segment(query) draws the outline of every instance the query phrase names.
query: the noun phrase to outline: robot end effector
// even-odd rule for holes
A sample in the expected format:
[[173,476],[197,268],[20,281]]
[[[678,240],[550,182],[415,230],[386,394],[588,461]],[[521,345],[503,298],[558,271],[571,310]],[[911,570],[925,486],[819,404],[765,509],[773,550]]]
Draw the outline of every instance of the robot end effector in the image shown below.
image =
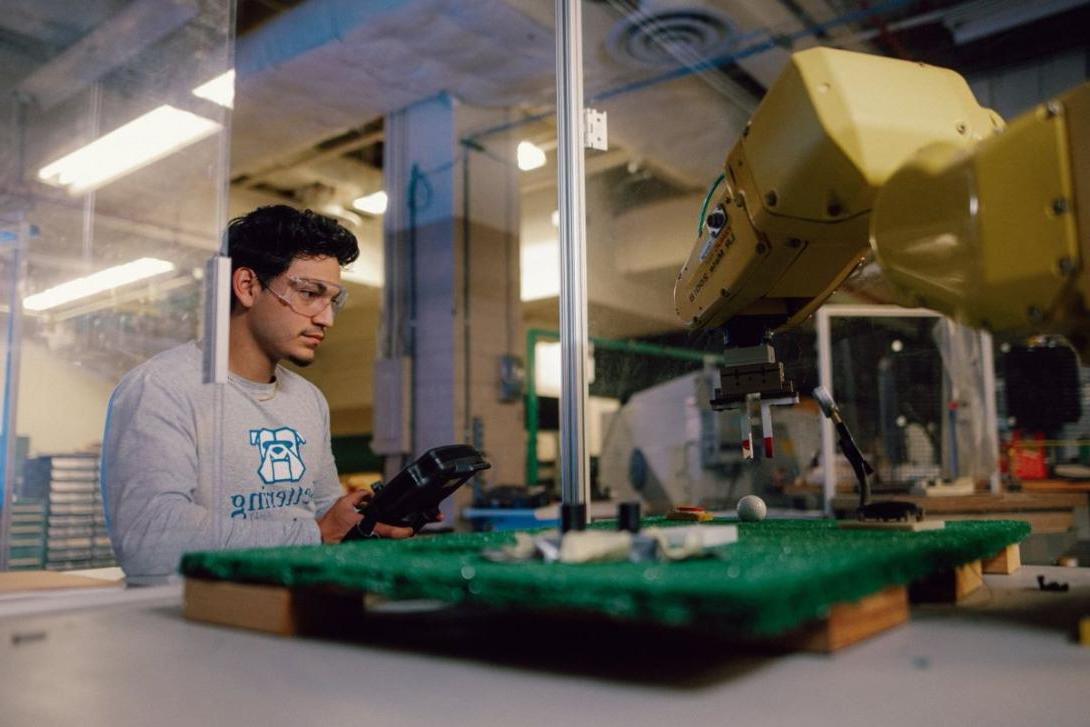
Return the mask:
[[720,385],[710,403],[713,409],[738,409],[741,435],[741,451],[744,459],[753,459],[755,454],[751,419],[752,409],[756,409],[760,412],[764,458],[771,458],[774,454],[773,430],[771,416],[771,407],[797,404],[798,398],[794,383],[785,377],[783,364],[775,360],[775,353],[771,343],[765,342],[754,346],[729,348],[723,354],[724,363],[719,367]]

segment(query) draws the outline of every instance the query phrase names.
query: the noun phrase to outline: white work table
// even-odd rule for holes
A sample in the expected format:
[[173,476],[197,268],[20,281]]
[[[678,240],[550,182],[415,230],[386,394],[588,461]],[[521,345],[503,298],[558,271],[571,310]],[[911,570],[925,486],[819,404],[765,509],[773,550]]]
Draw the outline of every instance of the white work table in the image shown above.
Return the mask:
[[[1024,567],[1013,576],[985,576],[986,585],[963,605],[914,607],[911,622],[830,656],[795,653],[776,656],[738,653],[685,641],[669,659],[643,654],[639,637],[603,645],[586,633],[569,635],[571,668],[555,655],[539,660],[520,651],[520,639],[490,634],[483,621],[458,638],[483,645],[491,638],[507,640],[484,648],[432,650],[277,637],[189,622],[181,616],[180,591],[175,587],[124,590],[98,603],[73,604],[41,615],[0,615],[0,724],[10,727],[57,725],[87,727],[213,725],[438,725],[657,725],[825,725],[1080,725],[1090,724],[1090,648],[1077,646],[1067,632],[1081,615],[1090,615],[1090,569]],[[1067,593],[1038,592],[1036,575],[1071,584]],[[588,650],[615,662],[613,666],[587,665]]]

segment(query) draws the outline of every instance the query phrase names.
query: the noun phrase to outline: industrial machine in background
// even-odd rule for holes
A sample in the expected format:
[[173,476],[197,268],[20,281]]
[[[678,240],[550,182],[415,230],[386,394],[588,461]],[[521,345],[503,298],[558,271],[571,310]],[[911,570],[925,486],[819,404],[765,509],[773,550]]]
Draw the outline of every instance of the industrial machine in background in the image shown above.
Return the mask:
[[1076,354],[1060,341],[1043,337],[1029,345],[1005,346],[999,364],[1005,391],[1007,433],[1005,447],[1007,468],[1013,480],[1025,489],[1030,481],[1054,479],[1079,481],[1090,478],[1090,439],[1082,400],[1084,387]]
[[965,80],[956,72],[919,63],[817,47],[794,54],[726,158],[724,171],[707,195],[693,252],[677,276],[674,294],[677,316],[692,329],[723,327],[727,350],[711,405],[748,415],[758,405],[767,430],[770,404],[788,403],[796,395],[770,345],[772,334],[806,320],[871,253],[884,272],[887,302],[932,308],[968,326],[1017,335],[1044,332],[1065,335],[1084,358],[1090,353],[1090,225],[1079,223],[1079,210],[1090,210],[1090,84],[1083,85],[1004,125],[1002,118],[977,103]]
[[817,413],[801,407],[784,412],[776,421],[776,434],[780,444],[774,456],[762,459],[762,467],[748,466],[738,447],[739,425],[737,418],[722,410],[715,410],[709,402],[718,378],[716,367],[707,367],[635,393],[607,422],[599,462],[600,480],[616,501],[640,500],[648,513],[664,514],[679,505],[696,505],[710,509],[732,508],[739,499],[748,494],[768,495],[769,489],[792,482],[807,470],[821,446]]

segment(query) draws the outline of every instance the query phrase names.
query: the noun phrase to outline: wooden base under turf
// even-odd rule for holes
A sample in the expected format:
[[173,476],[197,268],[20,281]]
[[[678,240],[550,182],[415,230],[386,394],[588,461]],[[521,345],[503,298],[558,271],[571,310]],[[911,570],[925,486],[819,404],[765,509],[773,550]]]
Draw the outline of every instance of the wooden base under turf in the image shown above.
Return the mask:
[[[191,620],[288,636],[312,636],[337,637],[332,625],[349,623],[363,616],[366,599],[363,595],[313,590],[294,590],[285,587],[188,578],[185,583],[184,616]],[[772,648],[830,653],[868,638],[907,621],[909,617],[907,590],[903,587],[891,587],[856,602],[835,605],[826,618],[811,623],[785,637],[767,642]]]
[[1020,556],[1020,548],[1018,544],[1014,544],[1006,547],[993,557],[982,560],[982,569],[984,574],[996,574],[1009,575],[1015,572],[1021,567]]
[[[188,619],[288,636],[337,636],[337,629],[360,618],[372,598],[364,594],[323,589],[291,589],[279,586],[190,578],[185,581],[184,613]],[[809,624],[787,636],[769,642],[772,647],[829,653],[868,638],[907,621],[909,616],[908,603],[958,603],[983,586],[983,574],[1011,574],[1021,566],[1019,545],[1010,545],[991,558],[976,561],[939,573],[905,587],[891,587],[853,603],[835,605],[826,618]],[[1082,627],[1082,642],[1090,646],[1090,621],[1088,617]]]
[[891,587],[853,603],[838,604],[832,608],[828,617],[806,627],[798,634],[788,638],[787,644],[797,649],[814,652],[831,653],[869,638],[908,621],[909,611],[907,592],[904,587]]
[[288,636],[331,636],[337,624],[349,623],[363,613],[364,595],[356,593],[342,593],[332,590],[295,590],[280,586],[188,578],[185,583],[184,600],[184,614],[188,619]]
[[1019,544],[1008,546],[991,558],[971,562],[950,570],[938,572],[911,585],[909,591],[910,600],[917,603],[957,603],[968,597],[984,584],[983,574],[1009,575],[1021,568]]
[[288,588],[207,580],[187,579],[185,584],[184,603],[184,613],[188,619],[284,635],[294,635],[298,633],[298,626],[292,602],[292,593]]
[[[510,533],[471,533],[401,542],[377,540],[321,551],[295,547],[186,554],[181,569],[191,579],[186,611],[193,618],[280,633],[327,636],[336,640],[375,643],[387,632],[404,632],[406,641],[430,628],[451,636],[463,626],[497,618],[519,631],[534,623],[563,630],[564,621],[605,623],[607,629],[632,632],[637,639],[660,631],[667,639],[695,633],[711,641],[732,642],[789,634],[818,626],[818,637],[808,648],[834,650],[858,638],[838,636],[836,615],[852,605],[844,601],[862,596],[877,597],[890,586],[907,587],[906,579],[976,560],[954,571],[940,600],[957,601],[981,583],[984,558],[992,559],[1009,544],[1026,537],[1030,527],[1020,522],[949,522],[938,532],[861,533],[838,529],[832,521],[774,520],[744,525],[748,532],[731,547],[731,562],[720,558],[696,559],[681,565],[616,563],[595,565],[593,574],[576,566],[520,567],[487,561],[481,554],[510,544]],[[233,586],[200,581],[231,580],[237,589],[262,582],[287,587],[267,604],[254,604],[247,593],[216,594]],[[408,601],[433,600],[432,614],[407,615],[400,602],[378,610],[363,594],[389,594]],[[852,617],[879,630],[903,621],[905,609],[886,603],[874,618]],[[775,645],[762,640],[755,648],[773,651]],[[851,591],[826,590],[851,581]],[[806,614],[822,616],[819,624],[805,622]],[[789,589],[782,581],[785,568],[792,572]]]
[[965,599],[983,585],[982,561],[976,560],[950,570],[938,572],[912,584],[909,590],[910,599],[916,603],[956,603]]

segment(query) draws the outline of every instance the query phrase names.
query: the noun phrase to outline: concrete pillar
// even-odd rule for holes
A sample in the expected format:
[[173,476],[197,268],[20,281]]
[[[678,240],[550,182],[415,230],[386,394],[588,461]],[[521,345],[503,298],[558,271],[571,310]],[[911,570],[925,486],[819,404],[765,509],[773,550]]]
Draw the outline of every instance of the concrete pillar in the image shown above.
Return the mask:
[[[513,141],[509,153],[483,152],[460,141],[471,130],[501,121],[502,114],[465,107],[447,95],[438,95],[386,116],[384,174],[389,203],[385,218],[386,285],[380,336],[380,372],[375,379],[375,450],[387,455],[388,478],[408,460],[433,446],[461,442],[479,445],[494,466],[483,478],[489,483],[520,483],[524,469],[525,443],[522,400],[501,401],[500,364],[503,355],[519,355],[524,347],[519,298],[518,183]],[[467,505],[471,493],[467,486],[455,498],[458,505]]]

